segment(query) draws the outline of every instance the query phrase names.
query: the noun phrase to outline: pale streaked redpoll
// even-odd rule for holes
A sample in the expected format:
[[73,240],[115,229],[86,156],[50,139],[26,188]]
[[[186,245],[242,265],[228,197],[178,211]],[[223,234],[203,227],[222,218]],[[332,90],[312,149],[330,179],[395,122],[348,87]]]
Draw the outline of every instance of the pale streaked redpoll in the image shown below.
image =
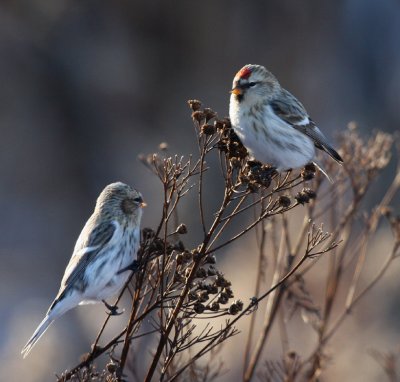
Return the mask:
[[129,268],[135,261],[140,243],[140,225],[142,214],[142,208],[145,204],[140,193],[124,183],[118,182],[106,186],[99,196],[93,213],[84,227],[77,241],[71,258],[66,268],[59,291],[47,314],[21,352],[25,358],[52,322],[69,310],[79,305],[104,300],[113,296],[121,290],[130,275]]
[[315,147],[326,152],[339,163],[343,161],[341,157],[332,147],[326,138],[309,116],[302,104],[290,93],[281,87],[276,77],[264,67],[259,65],[246,65],[234,77],[230,100],[230,117],[232,126],[243,144],[247,149],[251,157],[261,162],[271,164],[279,171],[302,167],[313,160],[315,155]]

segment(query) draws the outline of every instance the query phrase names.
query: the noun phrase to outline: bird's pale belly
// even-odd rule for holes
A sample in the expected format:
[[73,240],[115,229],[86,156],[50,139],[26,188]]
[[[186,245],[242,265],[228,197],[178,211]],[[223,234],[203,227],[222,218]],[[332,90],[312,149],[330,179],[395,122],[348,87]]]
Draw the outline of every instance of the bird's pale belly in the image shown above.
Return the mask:
[[265,164],[269,164],[275,167],[280,171],[302,167],[313,159],[315,155],[315,147],[311,139],[296,130],[292,127],[288,125],[284,132],[280,127],[275,129],[275,126],[268,126],[268,129],[263,129],[255,124],[243,129],[235,129],[242,142],[249,152],[251,157]]

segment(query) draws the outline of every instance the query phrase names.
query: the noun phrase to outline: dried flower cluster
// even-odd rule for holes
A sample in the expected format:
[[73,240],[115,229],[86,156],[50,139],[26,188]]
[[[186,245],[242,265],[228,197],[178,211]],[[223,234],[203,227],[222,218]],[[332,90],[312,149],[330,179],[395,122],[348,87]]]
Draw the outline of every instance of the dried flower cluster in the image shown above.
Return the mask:
[[[256,374],[264,381],[290,381],[317,380],[326,367],[326,345],[356,304],[383,275],[393,260],[399,256],[400,236],[400,220],[392,215],[389,204],[400,186],[400,174],[396,177],[381,202],[360,221],[359,208],[373,182],[389,162],[393,137],[379,132],[367,142],[362,141],[353,125],[343,136],[341,152],[346,164],[340,170],[333,161],[324,163],[327,173],[336,174],[334,185],[329,184],[312,163],[300,171],[280,173],[266,164],[249,160],[247,152],[231,127],[229,119],[220,117],[211,108],[203,108],[200,101],[189,100],[200,154],[187,158],[170,155],[167,143],[160,144],[159,153],[141,157],[142,163],[159,179],[163,192],[162,215],[157,228],[143,228],[137,271],[128,282],[123,292],[131,293],[131,305],[125,326],[108,343],[103,337],[103,332],[109,321],[107,317],[90,351],[77,366],[61,375],[58,380],[94,381],[152,380],[173,381],[180,380],[203,381],[216,379],[223,371],[224,366],[232,367],[227,361],[216,362],[228,340],[239,333],[235,325],[240,319],[249,323],[249,331],[243,351],[243,381],[250,381]],[[235,286],[216,264],[221,250],[251,232],[256,233],[259,255],[257,269],[254,294],[250,296],[235,296]],[[372,239],[382,215],[386,216],[394,234],[393,248],[382,268],[364,289],[359,290],[359,279],[367,253],[367,242]],[[315,349],[308,355],[289,346],[287,326],[298,313],[316,335]],[[206,161],[212,155],[219,159],[222,183],[220,204],[208,223],[208,204],[204,197],[204,189],[210,185]],[[316,302],[309,284],[309,270],[316,266],[321,255],[332,259],[327,271],[324,299]],[[198,201],[197,213],[201,224],[196,226],[183,224],[178,217],[181,200],[189,193],[196,194]],[[266,360],[264,351],[269,345],[269,339],[275,322],[279,322],[283,353],[281,360]],[[142,346],[144,337],[152,340],[151,361],[144,365]],[[201,238],[195,246],[187,246],[184,236],[195,231]],[[304,217],[304,222],[293,229],[291,217],[297,209]],[[336,300],[339,286],[347,290],[346,306]],[[314,222],[322,219],[328,223],[330,233]],[[100,373],[100,357],[106,353],[108,360]],[[350,286],[344,283],[344,274],[353,281]],[[198,363],[203,357],[209,357],[209,363]],[[265,313],[258,324],[264,303]]]

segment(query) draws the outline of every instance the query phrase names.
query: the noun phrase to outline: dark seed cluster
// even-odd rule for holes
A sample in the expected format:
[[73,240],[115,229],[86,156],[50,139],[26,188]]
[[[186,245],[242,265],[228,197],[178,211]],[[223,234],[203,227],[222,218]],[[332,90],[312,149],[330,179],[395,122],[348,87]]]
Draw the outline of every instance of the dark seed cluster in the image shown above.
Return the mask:
[[298,203],[303,204],[303,205],[309,203],[311,199],[312,200],[315,199],[317,196],[315,192],[309,188],[304,188],[304,189],[300,191],[295,195],[295,199],[296,199]]

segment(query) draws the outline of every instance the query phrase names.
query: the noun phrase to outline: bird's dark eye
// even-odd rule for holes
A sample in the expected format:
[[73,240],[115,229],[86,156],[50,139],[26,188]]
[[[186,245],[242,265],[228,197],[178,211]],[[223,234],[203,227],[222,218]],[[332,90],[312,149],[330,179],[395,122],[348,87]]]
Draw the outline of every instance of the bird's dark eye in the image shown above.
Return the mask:
[[248,85],[249,87],[253,87],[258,83],[254,82],[249,82]]
[[139,204],[143,202],[143,199],[141,197],[137,197],[132,200],[137,204]]

